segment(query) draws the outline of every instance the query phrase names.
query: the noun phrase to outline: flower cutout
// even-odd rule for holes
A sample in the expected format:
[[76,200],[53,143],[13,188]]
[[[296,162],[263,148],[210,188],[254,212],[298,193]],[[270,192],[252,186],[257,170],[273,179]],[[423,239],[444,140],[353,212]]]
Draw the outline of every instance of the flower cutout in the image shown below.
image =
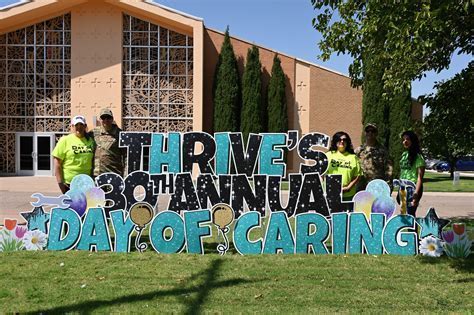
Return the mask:
[[28,230],[26,227],[21,226],[17,226],[15,230],[15,235],[17,239],[22,239]]
[[33,230],[35,231],[27,231],[23,239],[24,245],[27,251],[28,250],[43,250],[47,243],[47,235],[44,233],[38,230]]
[[444,231],[442,234],[443,240],[447,242],[449,244],[451,244],[454,240],[454,232],[451,230],[447,231]]
[[438,239],[430,235],[430,236],[423,238],[421,241],[419,248],[420,253],[424,256],[435,257],[440,257],[443,251],[442,242]]
[[4,224],[7,230],[12,231],[16,227],[17,221],[16,219],[4,219]]
[[465,230],[465,224],[461,223],[454,223],[453,226],[454,233],[455,233],[460,236],[462,236],[464,234]]

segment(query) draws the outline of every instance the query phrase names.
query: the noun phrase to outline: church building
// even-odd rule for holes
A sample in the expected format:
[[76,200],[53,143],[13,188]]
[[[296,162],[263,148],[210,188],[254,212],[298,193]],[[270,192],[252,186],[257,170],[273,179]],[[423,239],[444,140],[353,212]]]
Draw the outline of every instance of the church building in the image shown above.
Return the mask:
[[[222,31],[207,28],[203,19],[165,7],[150,0],[50,0],[32,1],[24,0],[0,10],[0,175],[53,175],[52,149],[59,137],[70,132],[70,118],[75,115],[85,115],[90,130],[99,123],[98,114],[103,107],[110,108],[118,125],[125,131],[172,132],[201,131],[212,132],[213,103],[212,92],[214,73],[224,36]],[[348,76],[262,46],[257,45],[260,53],[264,86],[268,84],[274,55],[278,54],[286,77],[286,94],[288,107],[289,129],[298,130],[300,135],[316,131],[330,135],[342,129],[351,135],[355,145],[360,144],[362,104],[362,90],[351,88]],[[232,42],[242,73],[250,41],[232,37]],[[413,116],[421,117],[421,106],[413,109]],[[289,171],[297,171],[294,161],[290,161]]]

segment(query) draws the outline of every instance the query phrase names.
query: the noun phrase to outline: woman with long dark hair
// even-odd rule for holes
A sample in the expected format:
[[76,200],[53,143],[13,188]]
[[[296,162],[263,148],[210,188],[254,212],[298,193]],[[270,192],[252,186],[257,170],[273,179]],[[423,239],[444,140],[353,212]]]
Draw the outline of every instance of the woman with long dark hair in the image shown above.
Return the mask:
[[418,205],[423,193],[423,178],[425,170],[425,162],[421,152],[420,143],[417,135],[412,131],[404,131],[401,136],[403,146],[405,150],[402,155],[400,162],[400,179],[411,180],[415,185],[415,189],[412,195],[408,190],[407,193],[408,201],[407,206],[407,210],[408,214],[415,216]]
[[358,158],[354,153],[354,151],[350,136],[345,132],[341,131],[334,134],[331,141],[331,145],[329,150],[326,154],[328,158],[328,168],[327,173],[328,175],[337,174],[342,175],[342,180],[343,200],[347,201],[352,199],[356,192],[356,185],[362,174],[360,163]]

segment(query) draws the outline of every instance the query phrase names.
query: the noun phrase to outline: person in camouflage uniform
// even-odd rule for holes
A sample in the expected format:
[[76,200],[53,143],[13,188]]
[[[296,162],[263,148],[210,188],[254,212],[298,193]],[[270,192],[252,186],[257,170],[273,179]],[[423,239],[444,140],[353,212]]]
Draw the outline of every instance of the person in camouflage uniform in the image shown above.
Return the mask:
[[105,108],[100,111],[101,126],[96,127],[90,132],[90,136],[94,139],[96,144],[95,151],[93,176],[95,177],[106,172],[112,172],[124,176],[124,169],[126,152],[125,148],[119,148],[119,134],[121,130],[114,122],[113,118],[113,114],[111,110],[107,108]]
[[360,146],[355,150],[355,154],[359,157],[363,173],[363,178],[359,183],[358,190],[363,190],[370,181],[376,179],[381,179],[385,181],[392,187],[392,174],[393,164],[389,157],[388,151],[377,141],[378,130],[376,125],[372,123],[368,123],[365,127],[365,136],[366,142]]

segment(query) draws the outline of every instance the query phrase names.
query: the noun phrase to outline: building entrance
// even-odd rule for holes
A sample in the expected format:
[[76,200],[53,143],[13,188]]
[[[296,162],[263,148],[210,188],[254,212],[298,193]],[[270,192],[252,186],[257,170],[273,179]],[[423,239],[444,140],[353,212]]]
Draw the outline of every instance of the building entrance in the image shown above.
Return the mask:
[[17,175],[32,176],[36,175],[51,176],[53,175],[53,158],[51,154],[55,141],[55,137],[54,133],[39,133],[21,132],[16,134],[16,159],[17,157],[16,166],[17,166],[16,171]]

